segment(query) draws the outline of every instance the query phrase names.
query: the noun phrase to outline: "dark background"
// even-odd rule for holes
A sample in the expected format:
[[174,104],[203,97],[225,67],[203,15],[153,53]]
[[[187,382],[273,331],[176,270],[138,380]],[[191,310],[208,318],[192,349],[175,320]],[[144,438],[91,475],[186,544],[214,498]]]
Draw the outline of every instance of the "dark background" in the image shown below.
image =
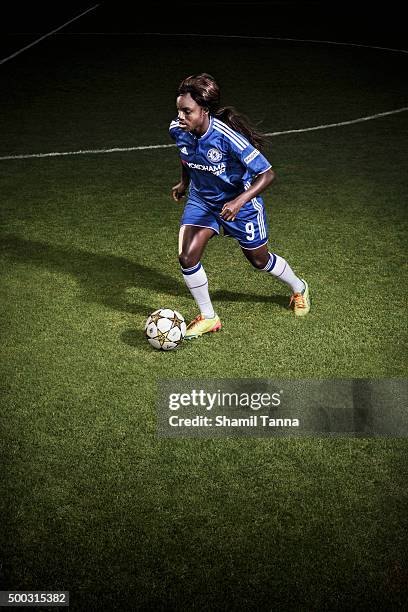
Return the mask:
[[[131,6],[123,0],[101,0],[97,8],[67,27],[66,31],[95,32],[132,32],[215,33],[299,37],[303,37],[392,46],[406,48],[406,24],[402,14],[402,3],[391,1],[377,6],[373,3],[355,2],[348,0],[337,2],[283,0],[279,1],[271,0],[249,2],[237,0],[193,0],[161,3],[153,0]],[[46,33],[85,10],[97,4],[98,0],[82,0],[82,1],[50,5],[48,2],[22,3],[8,9],[7,15],[2,15],[0,29],[1,33]]]
[[[2,466],[0,570],[9,588],[63,588],[71,590],[71,611],[136,610],[404,610],[407,602],[406,527],[406,445],[404,440],[288,440],[263,447],[236,439],[218,444],[153,438],[155,390],[153,378],[188,378],[198,373],[263,376],[273,369],[287,376],[394,376],[402,372],[402,328],[401,279],[407,112],[376,121],[274,139],[272,153],[279,175],[273,207],[274,244],[310,270],[316,297],[316,312],[302,329],[280,311],[287,299],[277,286],[270,334],[262,323],[271,317],[269,291],[254,274],[239,276],[225,243],[213,244],[208,273],[218,270],[221,282],[214,294],[230,320],[222,346],[208,341],[192,346],[190,358],[153,354],[141,336],[146,315],[171,297],[185,315],[192,306],[178,276],[176,228],[180,212],[171,205],[169,190],[178,176],[178,159],[168,150],[76,157],[15,160],[2,164],[1,188],[4,240],[4,384],[5,400],[0,461]],[[4,155],[164,143],[174,108],[173,88],[191,66],[218,67],[228,98],[271,131],[327,124],[406,106],[406,55],[320,45],[264,44],[262,66],[251,42],[164,37],[160,50],[157,36],[126,36],[126,32],[212,33],[320,39],[404,48],[405,22],[388,2],[382,12],[347,2],[169,2],[166,6],[146,0],[147,10],[117,0],[102,3],[96,10],[1,66],[1,148]],[[3,58],[94,5],[92,0],[64,3],[20,3],[0,21]],[[123,36],[76,36],[75,32],[124,32]],[[252,77],[256,87],[241,87],[241,76]]]

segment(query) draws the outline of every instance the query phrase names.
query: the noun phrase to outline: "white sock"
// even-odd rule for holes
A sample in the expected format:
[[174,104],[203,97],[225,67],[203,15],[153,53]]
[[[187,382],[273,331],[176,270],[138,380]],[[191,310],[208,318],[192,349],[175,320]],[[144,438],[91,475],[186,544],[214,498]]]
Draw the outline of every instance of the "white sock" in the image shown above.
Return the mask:
[[197,304],[201,313],[206,319],[210,318],[214,318],[215,314],[208,291],[208,282],[206,273],[200,262],[195,266],[187,269],[181,268],[185,282]]
[[268,272],[286,284],[290,287],[293,293],[301,293],[305,288],[304,282],[300,278],[296,276],[286,260],[274,253],[269,253],[270,257],[268,264],[262,270]]

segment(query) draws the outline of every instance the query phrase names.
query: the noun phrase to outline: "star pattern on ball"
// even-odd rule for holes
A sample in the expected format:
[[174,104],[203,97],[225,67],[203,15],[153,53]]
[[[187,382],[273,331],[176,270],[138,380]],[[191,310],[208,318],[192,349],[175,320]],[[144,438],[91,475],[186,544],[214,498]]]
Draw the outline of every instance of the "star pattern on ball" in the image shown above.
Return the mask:
[[177,311],[170,308],[160,308],[150,314],[146,322],[144,332],[150,344],[156,349],[168,351],[179,347],[185,336],[185,332],[186,324],[183,316]]
[[168,342],[168,332],[161,332],[158,328],[157,331],[157,336],[154,338],[157,339],[160,344],[160,346],[164,346],[163,345],[167,340]]
[[183,319],[181,319],[176,315],[178,314],[174,313],[174,316],[168,319],[171,321],[172,321],[172,327],[178,327],[180,330],[181,332],[181,324],[183,323]]
[[158,321],[158,320],[162,318],[160,312],[156,312],[158,313],[155,313],[150,316],[151,322],[153,322],[156,326]]

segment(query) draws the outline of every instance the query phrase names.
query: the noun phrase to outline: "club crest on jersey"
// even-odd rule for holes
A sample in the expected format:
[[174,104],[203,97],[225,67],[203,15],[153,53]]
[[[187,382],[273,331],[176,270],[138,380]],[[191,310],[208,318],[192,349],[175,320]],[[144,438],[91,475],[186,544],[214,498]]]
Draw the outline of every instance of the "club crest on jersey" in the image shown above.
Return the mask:
[[222,154],[219,150],[215,148],[210,148],[207,153],[207,157],[210,161],[214,163],[220,161],[222,158]]

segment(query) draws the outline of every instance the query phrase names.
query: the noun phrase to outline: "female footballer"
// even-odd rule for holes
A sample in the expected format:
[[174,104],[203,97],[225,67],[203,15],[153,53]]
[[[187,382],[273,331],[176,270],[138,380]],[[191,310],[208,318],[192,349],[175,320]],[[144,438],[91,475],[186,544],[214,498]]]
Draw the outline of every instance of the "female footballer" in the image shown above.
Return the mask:
[[260,195],[275,179],[275,174],[266,158],[259,151],[265,139],[250,125],[249,121],[232,107],[220,107],[220,90],[214,78],[206,73],[186,77],[179,85],[176,102],[178,117],[171,122],[169,130],[179,149],[181,160],[181,179],[172,189],[172,198],[177,201],[184,197],[189,186],[188,198],[182,215],[179,240],[179,260],[185,281],[201,313],[187,326],[186,338],[196,338],[208,332],[215,332],[221,328],[221,321],[215,312],[210,298],[206,273],[200,261],[208,241],[223,228],[224,234],[236,238],[244,255],[256,269],[269,273],[288,285],[292,293],[289,305],[297,316],[305,316],[310,310],[309,288],[306,281],[296,276],[287,262],[279,255],[269,252],[267,244],[268,238],[267,224],[264,205]]

